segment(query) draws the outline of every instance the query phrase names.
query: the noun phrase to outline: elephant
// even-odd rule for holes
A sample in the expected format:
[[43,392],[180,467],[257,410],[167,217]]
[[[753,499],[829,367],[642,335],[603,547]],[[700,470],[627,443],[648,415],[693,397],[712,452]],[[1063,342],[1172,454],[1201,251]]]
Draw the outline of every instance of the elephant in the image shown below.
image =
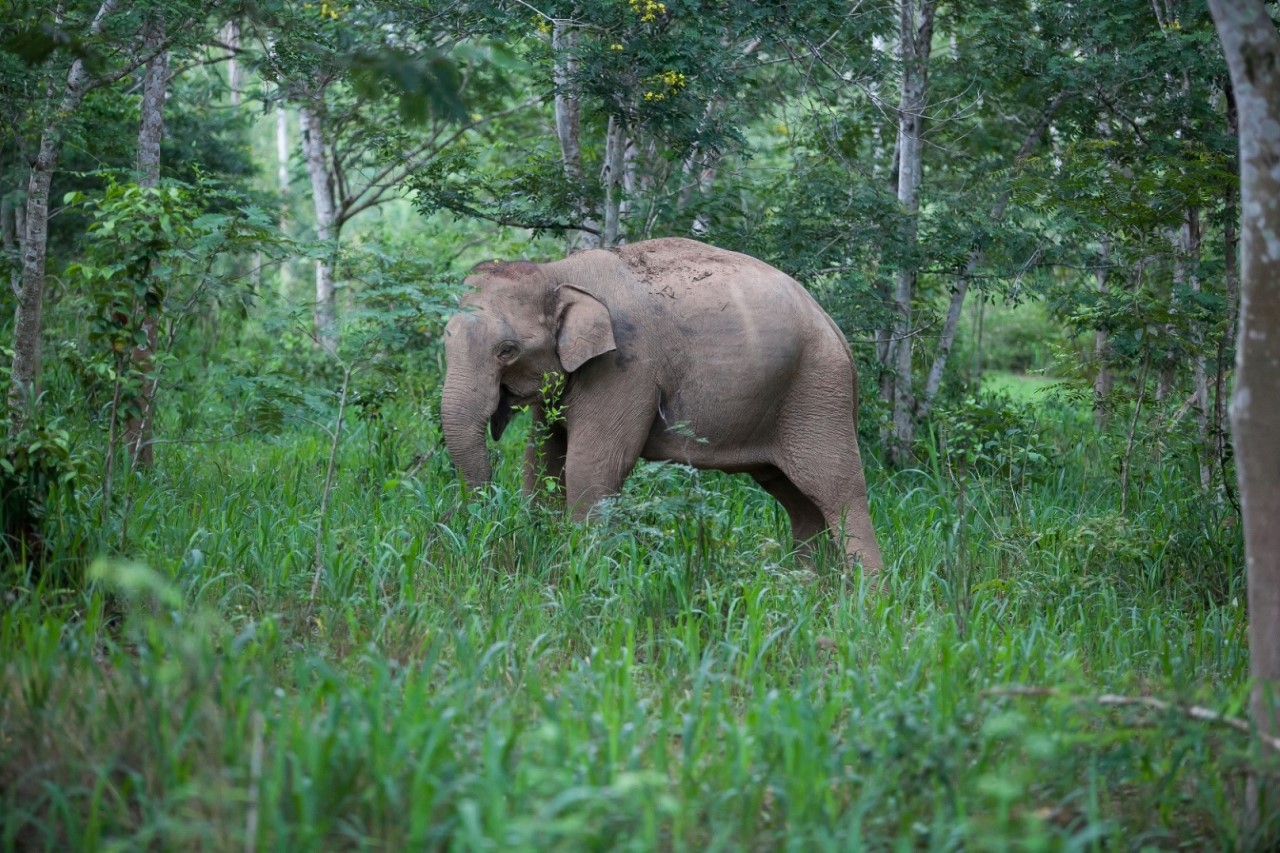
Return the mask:
[[[638,460],[675,461],[697,468],[748,474],[787,510],[796,544],[806,552],[821,533],[830,532],[839,548],[869,576],[884,566],[870,516],[857,433],[857,374],[846,338],[812,295],[790,276],[755,258],[684,238],[665,238],[579,252],[551,263],[488,261],[474,267],[464,281],[466,291],[444,331],[446,372],[439,409],[447,451],[469,488],[488,482],[492,473],[484,432],[500,439],[515,407],[530,407],[536,426],[524,457],[524,488],[531,492],[543,475],[557,479],[574,518],[582,521],[600,500],[618,493]],[[549,377],[563,379],[550,418],[544,392]]]

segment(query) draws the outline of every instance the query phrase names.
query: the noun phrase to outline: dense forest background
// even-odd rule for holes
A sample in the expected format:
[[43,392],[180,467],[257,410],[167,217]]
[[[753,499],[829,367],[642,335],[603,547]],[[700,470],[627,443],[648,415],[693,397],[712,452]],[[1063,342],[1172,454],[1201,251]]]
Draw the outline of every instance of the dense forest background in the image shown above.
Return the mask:
[[[1240,313],[1238,114],[1231,79],[1209,9],[1197,0],[1031,2],[654,0],[10,3],[0,23],[0,367],[9,413],[1,443],[0,838],[8,846],[613,848],[754,847],[1249,847],[1276,827],[1240,817],[1275,771],[1274,747],[1240,732],[1250,696],[1241,511],[1228,415]],[[517,470],[527,424],[496,447],[496,482],[482,495],[462,489],[439,440],[440,333],[471,265],[494,257],[550,260],[579,249],[684,235],[766,259],[810,288],[849,338],[861,373],[861,439],[886,572],[873,588],[823,554],[814,565],[793,557],[784,513],[747,482],[674,466],[643,466],[597,524],[573,526],[546,496],[521,497]]]

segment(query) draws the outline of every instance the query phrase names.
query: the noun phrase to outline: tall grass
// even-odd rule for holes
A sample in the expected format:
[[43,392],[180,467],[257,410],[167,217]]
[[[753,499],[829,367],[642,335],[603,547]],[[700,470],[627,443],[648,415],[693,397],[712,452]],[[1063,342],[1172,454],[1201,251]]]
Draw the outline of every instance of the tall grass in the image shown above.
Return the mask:
[[[1229,511],[1197,495],[1185,471],[1149,466],[1123,518],[1105,449],[1068,423],[1053,431],[1053,462],[1030,481],[954,472],[938,454],[897,475],[871,465],[872,510],[889,564],[877,589],[823,556],[813,565],[793,560],[784,513],[746,480],[670,467],[643,468],[594,525],[571,525],[554,506],[518,495],[519,429],[500,448],[496,486],[464,495],[429,423],[406,407],[354,426],[344,439],[324,537],[317,599],[310,598],[328,440],[319,430],[162,448],[156,470],[125,484],[132,498],[128,530],[99,528],[96,506],[50,518],[56,573],[11,576],[0,632],[0,845],[6,849],[771,849],[1074,849],[1249,846],[1236,829],[1245,769],[1258,763],[1245,736],[1169,713],[1097,706],[1086,700],[1101,693],[1149,694],[1241,714],[1247,693],[1241,545]],[[1053,695],[1017,698],[998,691],[1009,684],[1053,687]],[[84,583],[51,582],[88,565]]]

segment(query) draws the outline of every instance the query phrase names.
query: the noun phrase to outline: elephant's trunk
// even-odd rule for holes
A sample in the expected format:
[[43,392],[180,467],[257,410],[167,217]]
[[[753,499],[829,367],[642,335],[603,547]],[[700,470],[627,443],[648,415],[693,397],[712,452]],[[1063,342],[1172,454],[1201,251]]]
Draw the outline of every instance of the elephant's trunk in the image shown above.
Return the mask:
[[492,390],[483,387],[486,382],[475,383],[466,371],[450,367],[447,373],[441,401],[441,423],[447,451],[469,486],[474,488],[488,482],[491,476],[491,468],[485,438],[485,432],[490,418],[497,406],[498,390],[496,381]]

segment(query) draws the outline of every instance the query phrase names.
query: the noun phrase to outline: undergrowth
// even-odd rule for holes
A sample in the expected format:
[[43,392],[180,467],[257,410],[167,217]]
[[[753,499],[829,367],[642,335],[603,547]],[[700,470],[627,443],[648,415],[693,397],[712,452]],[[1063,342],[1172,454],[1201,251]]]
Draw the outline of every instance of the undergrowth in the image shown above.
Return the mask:
[[[877,586],[821,556],[814,565],[793,559],[785,514],[747,480],[671,467],[644,467],[592,525],[573,525],[549,502],[519,496],[519,428],[501,444],[494,486],[464,494],[424,410],[396,400],[343,435],[327,523],[317,524],[330,437],[304,425],[219,442],[161,445],[155,470],[129,474],[127,514],[50,502],[46,570],[10,566],[0,630],[0,843],[4,849],[716,849],[1040,849],[1237,848],[1244,773],[1259,763],[1246,736],[1171,713],[1091,704],[1101,694],[1151,695],[1243,715],[1248,688],[1241,545],[1231,510],[1195,493],[1188,472],[1150,466],[1121,516],[1105,449],[1068,420],[1035,430],[1043,465],[957,465],[935,442],[917,469],[893,474],[869,463],[873,515],[888,564]],[[1009,696],[1009,685],[1053,688],[1043,696]]]

